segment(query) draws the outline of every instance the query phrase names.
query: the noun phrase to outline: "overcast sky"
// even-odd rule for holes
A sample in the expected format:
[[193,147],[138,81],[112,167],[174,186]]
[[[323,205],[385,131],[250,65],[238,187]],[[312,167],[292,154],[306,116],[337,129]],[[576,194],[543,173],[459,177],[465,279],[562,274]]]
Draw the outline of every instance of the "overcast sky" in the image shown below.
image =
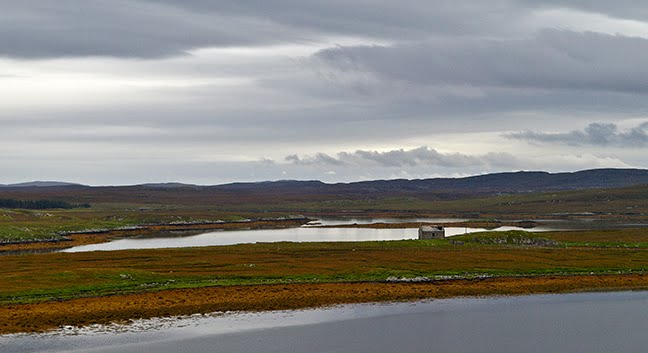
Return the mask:
[[605,167],[648,168],[648,5],[644,1],[562,0],[404,0],[398,1],[376,0],[146,0],[0,0],[0,184],[32,180],[61,180],[96,185],[175,181],[200,184],[287,179],[317,179],[329,182],[375,179],[462,176],[493,172],[527,170],[568,171]]

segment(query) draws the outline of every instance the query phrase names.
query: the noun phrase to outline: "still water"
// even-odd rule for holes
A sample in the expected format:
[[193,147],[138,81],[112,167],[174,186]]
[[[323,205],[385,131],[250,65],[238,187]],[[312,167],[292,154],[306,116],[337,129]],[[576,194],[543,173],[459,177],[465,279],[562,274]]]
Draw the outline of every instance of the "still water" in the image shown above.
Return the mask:
[[[416,239],[418,235],[418,229],[380,229],[358,228],[323,228],[307,226],[297,228],[262,230],[243,230],[219,231],[187,236],[186,233],[173,235],[168,233],[154,236],[135,237],[99,244],[79,246],[64,250],[68,252],[107,251],[116,250],[192,247],[241,244],[263,242],[325,242],[348,241],[371,241]],[[446,236],[451,236],[468,233],[478,232],[487,230],[480,228],[446,227]],[[402,222],[430,222],[429,219],[419,219],[415,220],[407,219],[394,220],[390,219],[373,219],[368,223],[380,222],[385,223],[397,221]],[[320,220],[321,224],[350,224],[364,222],[368,220],[356,220],[350,219],[342,223],[338,220]],[[531,229],[523,229],[527,231],[540,231],[555,230],[555,227],[538,227]],[[522,230],[522,228],[512,227],[499,227],[496,231]],[[441,223],[439,219],[432,219],[432,221]]]
[[345,217],[341,218],[323,218],[312,222],[313,224],[326,225],[336,225],[359,224],[386,223],[402,223],[406,222],[421,223],[448,223],[469,221],[468,219],[450,218],[368,218],[364,217],[362,218]]
[[0,351],[8,353],[53,352],[121,353],[168,352],[264,352],[356,352],[360,353],[457,352],[496,352],[501,353],[548,352],[582,353],[615,352],[646,352],[648,348],[648,292],[619,292],[515,297],[446,299],[409,303],[347,305],[322,309],[260,313],[231,313],[218,316],[197,316],[173,320],[145,320],[130,326],[96,327],[91,329],[60,331],[53,334],[0,336]]

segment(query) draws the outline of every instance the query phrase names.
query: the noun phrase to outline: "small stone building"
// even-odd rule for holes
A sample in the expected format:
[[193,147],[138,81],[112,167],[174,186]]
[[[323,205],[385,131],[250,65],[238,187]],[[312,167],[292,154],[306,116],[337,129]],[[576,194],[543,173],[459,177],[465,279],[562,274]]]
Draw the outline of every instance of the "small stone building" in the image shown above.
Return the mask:
[[433,239],[441,239],[445,237],[445,230],[443,226],[439,226],[433,225],[435,226],[423,226],[419,228],[419,235],[418,239],[420,240]]

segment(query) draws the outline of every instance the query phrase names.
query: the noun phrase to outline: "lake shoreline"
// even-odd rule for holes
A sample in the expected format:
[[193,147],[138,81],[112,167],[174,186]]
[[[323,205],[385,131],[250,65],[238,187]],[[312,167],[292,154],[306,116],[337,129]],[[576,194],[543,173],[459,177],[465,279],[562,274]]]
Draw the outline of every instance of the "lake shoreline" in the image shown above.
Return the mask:
[[541,224],[531,220],[526,220],[524,221],[470,221],[448,222],[398,222],[390,223],[380,222],[361,224],[356,223],[350,224],[319,225],[317,224],[309,225],[310,227],[319,228],[358,228],[381,229],[415,229],[424,226],[429,226],[436,225],[446,227],[475,228],[483,228],[489,230],[495,229],[501,227],[517,227],[527,229],[535,228]]
[[35,303],[0,306],[0,334],[29,333],[43,332],[67,325],[74,326],[85,326],[95,324],[125,323],[131,320],[233,311],[266,311],[314,308],[342,304],[408,301],[427,299],[484,296],[514,296],[535,294],[641,290],[648,290],[648,274],[639,273],[614,275],[547,275],[527,277],[492,277],[468,279],[452,279],[416,282],[370,282],[314,283],[260,285],[243,285],[166,290],[153,292]]
[[0,255],[9,254],[47,252],[61,250],[78,246],[105,243],[116,239],[153,234],[164,232],[189,231],[199,231],[244,230],[267,229],[282,229],[301,226],[313,220],[306,217],[296,217],[294,218],[264,219],[259,219],[236,221],[214,221],[146,224],[128,227],[109,229],[94,229],[63,233],[64,238],[55,240],[39,240],[0,244]]

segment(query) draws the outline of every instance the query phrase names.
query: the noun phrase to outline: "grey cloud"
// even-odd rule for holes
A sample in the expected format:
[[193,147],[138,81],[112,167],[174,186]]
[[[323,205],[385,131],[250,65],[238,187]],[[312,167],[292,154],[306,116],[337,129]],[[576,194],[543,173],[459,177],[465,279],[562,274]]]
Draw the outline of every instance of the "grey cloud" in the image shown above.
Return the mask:
[[[170,180],[188,181],[228,173],[228,181],[285,178],[315,178],[334,170],[328,181],[368,178],[444,176],[530,168],[562,170],[627,164],[647,166],[640,149],[608,150],[581,159],[582,149],[518,144],[512,154],[485,153],[479,149],[507,151],[502,131],[521,130],[519,139],[534,142],[618,146],[631,140],[637,146],[646,146],[644,127],[628,130],[604,125],[572,132],[566,131],[597,119],[615,123],[645,115],[648,80],[648,41],[640,38],[553,30],[536,32],[555,12],[534,17],[532,12],[542,7],[569,7],[624,16],[647,6],[622,0],[615,11],[610,3],[558,0],[531,2],[508,0],[479,1],[293,0],[260,1],[138,0],[92,1],[71,0],[0,0],[0,57],[39,59],[65,56],[62,60],[1,60],[4,74],[18,74],[26,80],[2,78],[4,93],[17,93],[3,100],[0,135],[3,165],[17,178],[54,179],[76,174],[79,160],[101,161],[115,170],[129,170],[130,178],[157,179],[159,170],[174,170],[181,175]],[[342,38],[347,43],[382,43],[382,46],[336,46],[307,58],[286,57],[307,50],[290,46],[250,50],[204,51],[193,56],[183,55],[195,48],[302,43],[332,46]],[[455,146],[461,144],[463,153],[446,153],[426,147],[379,152],[368,149],[430,144],[447,149],[439,137],[446,135]],[[105,180],[103,170],[87,167],[84,179]],[[28,152],[39,160],[9,159]],[[239,161],[226,172],[220,166],[226,161]],[[60,175],[44,175],[56,165],[60,166]],[[186,173],[175,167],[192,160]],[[567,132],[551,135],[538,127]],[[144,168],[154,158],[158,169]],[[139,168],[123,168],[126,159]],[[348,151],[339,153],[310,153],[306,151]],[[253,162],[259,155],[275,159]],[[123,60],[118,58],[144,58],[148,60]],[[556,154],[565,156],[558,165]]]
[[418,85],[454,85],[514,87],[523,88],[579,90],[599,90],[625,92],[648,92],[648,68],[645,64],[648,60],[648,40],[644,39],[593,33],[582,33],[569,31],[545,30],[534,37],[526,39],[477,40],[473,39],[453,40],[436,40],[389,46],[368,46],[340,47],[323,50],[314,55],[314,59],[327,65],[341,77],[359,72],[371,73],[387,82],[398,80]]
[[[46,0],[26,0],[20,1],[0,0],[3,11],[0,15],[0,56],[23,58],[36,58],[82,56],[103,56],[149,58],[184,54],[189,50],[204,47],[262,45],[291,42],[310,42],[337,36],[391,39],[427,38],[431,33],[452,33],[457,34],[498,32],[512,12],[521,11],[518,7],[506,5],[509,1],[497,0],[486,5],[467,1],[459,1],[472,6],[458,6],[456,1],[436,1],[432,7],[429,2],[420,0],[407,0],[399,2],[367,0],[350,2],[317,0],[311,1],[286,0],[264,1],[142,0],[89,1],[73,0],[50,1]],[[503,8],[486,17],[480,16],[486,9],[492,9],[497,3]]]
[[564,133],[549,133],[543,132],[525,131],[506,134],[505,137],[532,142],[547,143],[558,143],[572,145],[610,146],[627,148],[640,147],[644,147],[648,145],[648,122],[633,128],[625,130],[620,130],[616,124],[608,123],[592,123],[582,130],[576,130]]
[[384,152],[361,150],[353,152],[339,152],[336,158],[326,154],[318,153],[313,156],[306,156],[302,158],[295,154],[286,157],[285,160],[293,164],[310,165],[351,166],[374,165],[387,168],[411,167],[422,166],[437,166],[447,168],[457,168],[481,166],[511,166],[518,162],[516,158],[507,153],[490,153],[483,155],[469,155],[458,153],[441,153],[426,146],[408,150],[401,149]]
[[608,0],[544,0],[540,1],[536,0],[522,0],[518,2],[520,5],[538,8],[556,7],[563,8],[570,8],[590,12],[603,14],[614,17],[632,19],[642,21],[648,21],[648,9],[643,1],[631,0],[619,0],[612,2]]
[[284,160],[293,164],[302,165],[323,165],[340,166],[346,164],[344,161],[332,157],[327,154],[323,153],[316,153],[315,155],[311,156],[300,157],[296,154],[290,155],[285,157]]
[[120,0],[105,2],[93,2],[73,0],[50,1],[36,0],[27,0],[19,2],[0,0],[3,11],[0,15],[0,56],[20,58],[34,58],[88,56],[101,56],[147,58],[181,55],[192,49],[211,46],[239,46],[263,43],[268,44],[277,43],[276,38],[296,39],[287,28],[278,23],[271,23],[260,17],[238,17],[215,13],[207,14],[197,11],[192,11],[168,4],[136,0]]
[[[313,0],[309,1],[291,0],[280,0],[257,2],[230,0],[222,0],[217,2],[206,0],[162,0],[161,2],[200,11],[223,12],[239,16],[258,17],[304,29],[314,29],[322,33],[389,38],[409,39],[426,36],[431,32],[460,34],[489,32],[503,23],[511,13],[526,11],[509,0],[493,0],[486,4],[468,0],[435,0],[433,4],[428,1],[418,0],[405,0],[397,2],[382,0],[358,0],[354,1],[336,0]],[[489,16],[482,16],[485,10],[490,10]]]
[[268,158],[262,157],[257,163],[261,164],[259,165],[273,166],[276,164],[274,160]]
[[466,0],[405,0],[397,2],[382,0],[314,0],[310,1],[290,0],[256,1],[218,0],[121,0],[98,2],[75,0],[24,0],[20,1],[0,0],[3,11],[0,15],[0,55],[9,57],[36,58],[82,56],[104,56],[150,58],[184,54],[190,50],[204,47],[262,45],[291,42],[311,42],[333,37],[355,37],[402,41],[418,41],[433,37],[457,37],[468,36],[481,38],[507,36],[522,31],[514,22],[536,9],[546,7],[568,7],[629,18],[648,19],[648,12],[640,1],[624,1],[611,3],[607,1],[525,0],[493,0],[486,2]]

